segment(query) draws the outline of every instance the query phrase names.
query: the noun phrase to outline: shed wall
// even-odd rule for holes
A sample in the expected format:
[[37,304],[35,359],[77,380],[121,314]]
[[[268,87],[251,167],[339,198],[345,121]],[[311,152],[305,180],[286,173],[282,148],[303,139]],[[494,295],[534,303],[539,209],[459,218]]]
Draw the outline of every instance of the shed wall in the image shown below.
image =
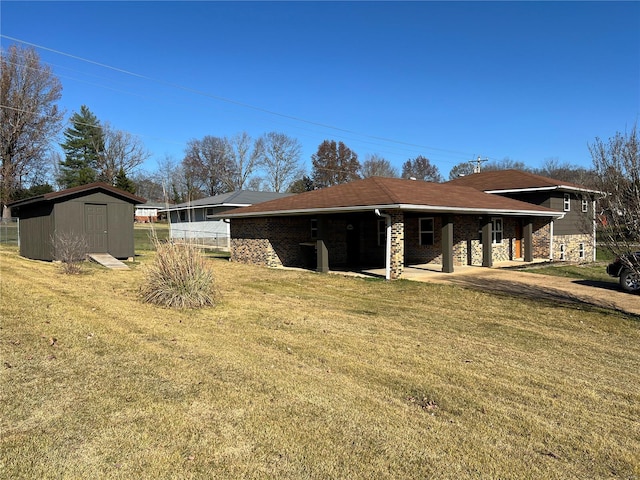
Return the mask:
[[53,206],[48,204],[40,204],[30,208],[25,207],[21,210],[20,219],[20,255],[28,258],[49,261],[53,260],[53,252],[52,241],[54,233]]

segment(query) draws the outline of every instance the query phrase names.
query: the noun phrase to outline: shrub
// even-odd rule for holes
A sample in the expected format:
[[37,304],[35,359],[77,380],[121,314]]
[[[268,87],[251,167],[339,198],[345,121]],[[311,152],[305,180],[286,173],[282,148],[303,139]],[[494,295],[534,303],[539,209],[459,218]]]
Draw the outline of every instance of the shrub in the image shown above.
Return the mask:
[[162,306],[176,308],[198,308],[215,304],[214,276],[212,271],[198,247],[192,244],[179,244],[171,242],[160,242],[155,239],[156,255],[154,261],[146,270],[144,282],[141,288],[141,294],[143,301]]
[[54,260],[61,262],[61,267],[64,274],[79,274],[82,270],[82,263],[86,260],[86,256],[88,251],[88,243],[84,236],[72,233],[57,233],[52,237],[52,241],[54,248]]

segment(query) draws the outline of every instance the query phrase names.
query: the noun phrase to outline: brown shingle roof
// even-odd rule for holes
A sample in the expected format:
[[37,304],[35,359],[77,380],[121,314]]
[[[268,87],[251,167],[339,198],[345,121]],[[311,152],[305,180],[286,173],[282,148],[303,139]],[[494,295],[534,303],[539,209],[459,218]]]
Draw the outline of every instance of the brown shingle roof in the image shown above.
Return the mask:
[[377,208],[389,208],[420,211],[463,213],[478,212],[523,215],[556,216],[559,212],[535,205],[492,194],[488,194],[469,187],[393,178],[372,177],[366,179],[299,194],[238,209],[223,215],[229,218],[248,216],[310,214],[315,212],[362,211]]
[[46,201],[53,201],[62,198],[72,196],[76,194],[94,191],[106,191],[116,195],[117,196],[134,204],[142,204],[146,203],[146,199],[132,194],[102,182],[95,182],[93,183],[79,186],[55,192],[48,193],[10,203],[8,207],[17,207],[23,205]]
[[489,171],[467,175],[447,182],[447,184],[454,185],[471,187],[485,192],[498,191],[510,191],[540,189],[562,189],[588,191],[593,191],[586,187],[569,182],[565,182],[519,170],[510,169],[506,170]]

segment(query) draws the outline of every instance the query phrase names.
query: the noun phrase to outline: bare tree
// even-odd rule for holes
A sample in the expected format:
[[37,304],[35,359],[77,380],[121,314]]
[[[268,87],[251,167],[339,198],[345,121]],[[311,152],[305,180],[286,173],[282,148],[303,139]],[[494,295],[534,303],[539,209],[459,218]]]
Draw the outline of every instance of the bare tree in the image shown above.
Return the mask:
[[241,190],[250,182],[251,178],[261,165],[261,159],[262,155],[261,148],[262,142],[254,142],[246,132],[242,132],[227,140],[227,151],[232,167],[232,171],[228,183],[231,190]]
[[627,255],[640,249],[640,135],[635,124],[629,133],[617,133],[606,142],[597,138],[589,147],[593,163],[595,188],[604,193],[599,200],[600,212],[600,241],[607,250],[620,257],[633,272],[640,276],[640,265],[632,260]]
[[13,45],[6,51],[0,51],[0,153],[1,159],[0,202],[3,206],[3,216],[9,216],[10,212],[5,208],[17,188],[21,188],[40,172],[51,141],[60,130],[63,114],[55,104],[61,97],[62,86],[49,67],[40,63],[40,58],[33,48],[26,49]]
[[481,166],[483,171],[488,171],[505,170],[512,169],[524,171],[532,171],[524,162],[520,161],[514,160],[508,157],[506,157],[501,160],[493,160]]
[[420,180],[435,182],[441,182],[442,178],[436,165],[431,164],[430,160],[423,156],[419,156],[414,159],[409,159],[403,164],[402,171],[402,178],[414,178]]
[[112,126],[107,123],[102,125],[102,129],[104,137],[104,141],[102,150],[98,152],[98,158],[96,169],[98,172],[98,179],[114,186],[119,171],[123,170],[126,175],[130,177],[134,172],[137,167],[141,165],[150,157],[150,153],[145,150],[144,146],[139,138],[127,132],[113,128]]
[[551,178],[576,184],[590,187],[594,185],[594,172],[583,167],[572,165],[566,162],[562,163],[556,158],[547,158],[539,169],[534,170],[534,173]]
[[362,177],[366,178],[374,176],[385,177],[391,177],[393,178],[398,177],[398,171],[392,166],[390,162],[377,154],[369,155],[362,165],[361,172]]
[[450,171],[449,176],[449,180],[453,180],[459,177],[474,174],[474,169],[473,162],[468,161],[464,161],[454,166]]
[[284,192],[292,181],[300,174],[300,166],[301,146],[297,140],[282,133],[270,132],[260,138],[258,147],[261,154],[261,159],[265,174],[265,180],[271,190],[275,192]]
[[324,140],[319,146],[317,152],[312,155],[312,178],[315,185],[320,188],[349,182],[360,178],[359,172],[361,168],[357,154],[348,147],[342,142],[337,142],[333,140]]
[[231,179],[233,175],[234,167],[229,155],[228,144],[222,137],[205,136],[202,140],[193,139],[188,142],[183,163],[183,167],[185,171],[185,177],[190,183],[189,191],[193,188],[202,188],[207,195],[212,196],[233,190]]

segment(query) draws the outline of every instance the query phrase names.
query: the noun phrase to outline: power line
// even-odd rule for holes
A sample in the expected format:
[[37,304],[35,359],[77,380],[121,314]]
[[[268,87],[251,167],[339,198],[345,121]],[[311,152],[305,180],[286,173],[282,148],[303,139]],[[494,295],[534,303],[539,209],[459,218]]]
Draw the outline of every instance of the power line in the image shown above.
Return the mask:
[[256,111],[270,115],[314,126],[328,129],[349,134],[402,146],[446,153],[458,156],[463,156],[468,157],[469,153],[396,140],[390,138],[362,133],[328,124],[309,120],[299,117],[278,112],[220,96],[165,80],[158,79],[110,65],[37,44],[3,34],[0,34],[0,37],[84,62],[137,78],[156,83],[183,91]]

